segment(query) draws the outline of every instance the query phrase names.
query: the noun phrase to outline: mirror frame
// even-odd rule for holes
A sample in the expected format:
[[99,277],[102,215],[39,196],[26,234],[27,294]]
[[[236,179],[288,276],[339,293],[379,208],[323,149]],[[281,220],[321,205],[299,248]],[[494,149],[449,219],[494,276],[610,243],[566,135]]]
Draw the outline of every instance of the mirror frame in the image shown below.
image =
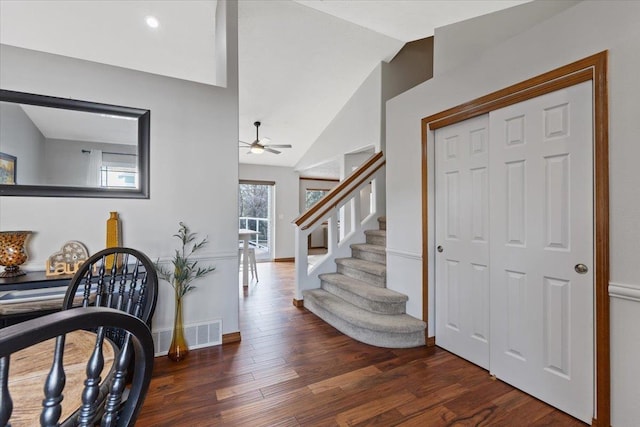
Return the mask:
[[127,107],[42,95],[0,89],[0,101],[49,107],[54,108],[123,116],[138,118],[138,175],[139,188],[133,189],[115,189],[90,187],[5,184],[0,184],[0,196],[60,197],[113,198],[138,199],[149,199],[150,175],[149,171],[150,161],[150,110]]

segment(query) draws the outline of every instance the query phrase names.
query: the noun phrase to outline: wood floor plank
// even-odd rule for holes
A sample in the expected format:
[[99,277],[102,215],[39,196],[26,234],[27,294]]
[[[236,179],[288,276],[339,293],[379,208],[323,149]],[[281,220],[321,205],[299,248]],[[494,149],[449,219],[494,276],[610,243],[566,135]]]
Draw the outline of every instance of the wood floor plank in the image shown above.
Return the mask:
[[332,388],[343,388],[348,385],[367,377],[373,376],[379,374],[381,371],[374,366],[368,366],[363,368],[340,375],[318,382],[308,385],[309,389],[315,394],[317,394]]
[[408,392],[402,392],[397,394],[393,394],[388,396],[373,400],[367,403],[346,411],[337,414],[336,421],[339,426],[352,426],[363,422],[416,399],[414,395]]
[[139,427],[223,426],[256,427],[332,427],[337,425],[422,427],[457,426],[569,426],[585,426],[581,422],[498,380],[492,380],[486,371],[439,348],[389,349],[362,344],[347,337],[303,308],[294,307],[291,302],[294,294],[294,265],[290,263],[258,263],[260,282],[245,289],[239,286],[241,342],[191,351],[186,360],[175,364],[165,357],[156,358],[151,386],[137,423]]
[[440,427],[449,426],[452,421],[456,418],[456,414],[455,414],[443,406],[435,406],[418,413],[414,416],[403,422],[396,425],[399,427],[423,427],[427,426],[432,427]]
[[294,378],[298,378],[298,374],[295,370],[288,368],[284,369],[280,369],[270,375],[260,378],[254,378],[250,381],[245,382],[232,386],[223,388],[216,390],[216,396],[218,400],[223,400],[233,396],[239,395],[258,389],[283,382]]

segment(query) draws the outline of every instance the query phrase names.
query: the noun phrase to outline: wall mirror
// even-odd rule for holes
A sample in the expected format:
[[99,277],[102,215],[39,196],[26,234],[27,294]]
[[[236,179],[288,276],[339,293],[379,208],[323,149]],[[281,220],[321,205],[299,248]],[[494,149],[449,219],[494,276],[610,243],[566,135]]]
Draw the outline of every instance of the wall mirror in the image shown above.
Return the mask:
[[0,90],[0,196],[42,196],[120,198],[149,198],[149,150],[150,116],[149,110],[118,106],[4,90]]

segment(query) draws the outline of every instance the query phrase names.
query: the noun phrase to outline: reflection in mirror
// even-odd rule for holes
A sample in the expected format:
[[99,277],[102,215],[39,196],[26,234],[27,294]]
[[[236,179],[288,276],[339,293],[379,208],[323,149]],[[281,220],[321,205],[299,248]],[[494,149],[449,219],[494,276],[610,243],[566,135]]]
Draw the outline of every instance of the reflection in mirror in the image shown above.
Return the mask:
[[144,110],[1,90],[0,102],[0,152],[14,159],[15,185],[10,181],[0,182],[0,195],[148,198],[148,188],[149,110]]

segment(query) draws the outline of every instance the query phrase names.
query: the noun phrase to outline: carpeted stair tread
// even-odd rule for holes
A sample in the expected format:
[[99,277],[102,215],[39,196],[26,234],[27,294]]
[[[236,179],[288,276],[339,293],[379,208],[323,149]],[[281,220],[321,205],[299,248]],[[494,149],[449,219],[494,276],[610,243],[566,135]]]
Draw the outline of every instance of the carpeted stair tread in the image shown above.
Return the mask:
[[385,237],[386,239],[386,230],[380,230],[372,229],[370,230],[365,230],[365,235],[369,235],[376,236]]
[[371,252],[383,255],[386,255],[386,250],[384,246],[364,243],[360,244],[352,244],[349,246],[353,249],[361,250],[362,251]]
[[318,275],[320,279],[331,283],[339,287],[362,297],[373,301],[391,303],[403,303],[409,300],[407,296],[398,292],[385,288],[376,287],[360,280],[349,277],[339,273],[327,273]]
[[386,229],[380,229],[378,230],[366,230],[365,235],[366,243],[383,246],[387,247],[386,246]]
[[[374,295],[364,287],[375,288],[377,287],[368,283],[358,281],[342,274],[337,274],[343,279],[336,279],[335,277],[321,278],[321,289],[322,289],[334,295],[355,306],[373,313],[386,314],[393,315],[406,313],[406,301],[400,300],[393,301],[392,299],[385,300],[383,295]],[[365,285],[363,287],[353,286],[349,283],[344,282],[351,279]],[[386,288],[380,287],[376,289],[384,289]]]
[[[371,331],[398,333],[399,334],[408,333],[423,332],[427,323],[406,314],[400,314],[390,315],[373,313],[357,307],[322,289],[314,289],[303,292],[306,308],[308,300],[313,299],[312,305],[318,305],[346,323]],[[340,326],[332,325],[335,327],[340,330]]]
[[355,258],[336,258],[335,260],[336,264],[345,266],[354,269],[362,271],[373,275],[382,277],[386,277],[386,265],[374,262],[359,259]]
[[319,274],[321,288],[303,291],[304,307],[349,337],[367,344],[389,348],[407,348],[425,345],[425,333],[426,323],[406,314],[407,296],[386,288],[386,217],[379,217],[379,230],[365,230],[365,243],[351,244],[352,257],[335,259],[338,272]]
[[350,245],[352,253],[352,257],[355,258],[378,263],[382,264],[386,264],[386,251],[384,246],[373,244],[366,243],[362,244],[354,244]]

